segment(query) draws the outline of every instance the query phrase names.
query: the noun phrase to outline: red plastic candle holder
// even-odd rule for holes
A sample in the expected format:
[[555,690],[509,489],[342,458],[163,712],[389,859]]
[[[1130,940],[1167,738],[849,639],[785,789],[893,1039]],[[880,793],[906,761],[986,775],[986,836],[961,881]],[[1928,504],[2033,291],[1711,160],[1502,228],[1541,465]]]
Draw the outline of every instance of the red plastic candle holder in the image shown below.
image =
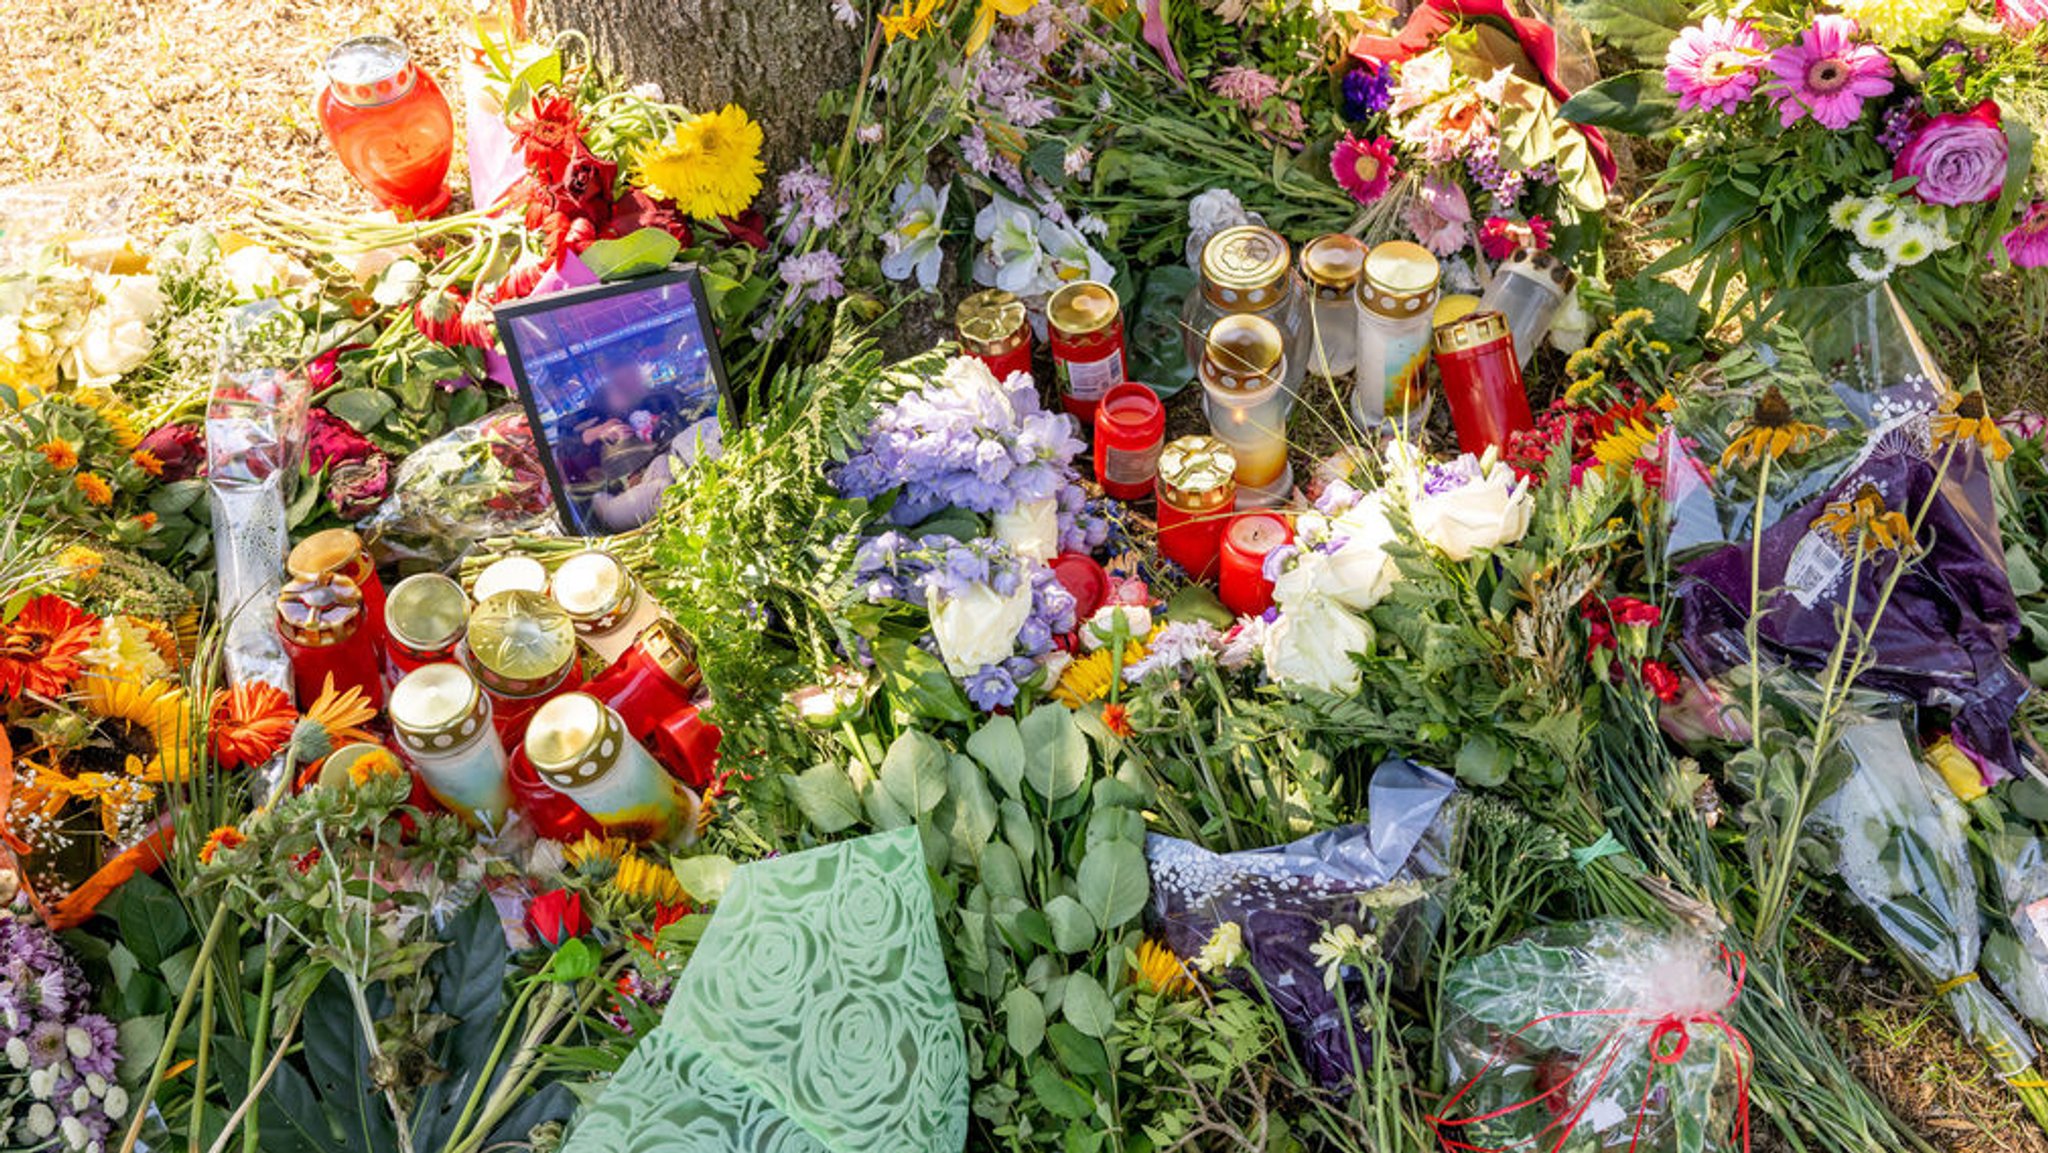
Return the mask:
[[1264,564],[1269,552],[1292,541],[1292,530],[1287,520],[1273,513],[1243,513],[1230,520],[1221,543],[1219,596],[1224,605],[1236,616],[1258,615],[1272,606],[1274,585],[1264,574]]

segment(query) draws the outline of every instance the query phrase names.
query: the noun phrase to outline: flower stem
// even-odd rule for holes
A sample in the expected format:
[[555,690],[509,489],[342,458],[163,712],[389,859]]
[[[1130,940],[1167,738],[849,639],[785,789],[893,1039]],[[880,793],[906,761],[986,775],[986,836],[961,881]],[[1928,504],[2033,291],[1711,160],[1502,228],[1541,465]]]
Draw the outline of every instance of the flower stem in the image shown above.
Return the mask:
[[1767,453],[1763,458],[1758,476],[1758,492],[1752,518],[1750,573],[1750,601],[1744,629],[1749,661],[1750,724],[1752,747],[1760,750],[1762,737],[1760,632],[1761,586],[1761,552],[1769,480],[1773,458]]
[[200,945],[193,966],[174,1012],[150,1075],[138,1099],[132,1103],[132,1119],[121,1146],[121,1153],[134,1153],[158,1089],[161,1085],[200,990],[200,982],[210,970],[209,961],[220,940],[228,920],[228,905],[224,900],[218,904]]
[[[256,1025],[251,1040],[251,1055],[249,1064],[252,1069],[264,1060],[264,1049],[268,1045],[276,972],[275,951],[267,948],[262,974]],[[237,1113],[248,1112],[243,1137],[243,1153],[259,1153],[260,1115],[249,1107],[260,1092],[263,1084],[253,1085]],[[223,1138],[235,1126],[232,1118],[223,1133]],[[272,1069],[266,1069],[262,1083],[267,1083]],[[281,1042],[278,1051],[279,1056],[288,1045]],[[274,1068],[274,1056],[269,1064]]]

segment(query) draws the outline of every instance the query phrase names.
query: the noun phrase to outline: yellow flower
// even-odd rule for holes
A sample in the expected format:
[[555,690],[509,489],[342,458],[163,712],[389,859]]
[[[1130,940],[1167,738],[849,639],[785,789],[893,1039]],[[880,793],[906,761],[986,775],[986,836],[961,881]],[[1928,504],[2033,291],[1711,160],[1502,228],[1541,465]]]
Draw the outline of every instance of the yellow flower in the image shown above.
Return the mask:
[[[1106,647],[1074,659],[1068,666],[1051,695],[1053,699],[1072,708],[1079,708],[1082,704],[1106,698],[1112,679],[1113,655]],[[1146,655],[1146,644],[1134,638],[1126,643],[1124,650],[1125,668]]]
[[1833,6],[1837,11],[1855,21],[1863,35],[1887,47],[1909,46],[1934,40],[1945,34],[1965,9],[1967,0],[1835,0]]
[[117,446],[124,451],[134,449],[140,442],[141,436],[126,408],[117,400],[110,395],[85,395],[80,398],[89,407],[94,409],[106,423]]
[[108,678],[146,683],[158,680],[169,674],[170,668],[157,646],[148,623],[122,614],[105,618],[93,643],[81,657],[88,670]]
[[1628,468],[1657,442],[1659,431],[1643,421],[1631,421],[1615,428],[1592,446],[1593,456],[1605,467]]
[[1977,765],[1947,736],[1943,736],[1924,752],[1927,763],[1938,772],[1959,800],[1967,803],[1983,796],[1988,792]]
[[1874,548],[1895,551],[1912,543],[1912,527],[1903,513],[1887,508],[1882,494],[1874,485],[1866,483],[1851,497],[1829,502],[1811,524],[1813,528],[1824,528],[1834,533],[1839,543],[1846,548],[1867,540]]
[[979,0],[979,6],[965,46],[965,51],[969,56],[977,53],[985,46],[993,33],[996,15],[1017,16],[1030,10],[1037,0]]
[[221,826],[212,830],[198,854],[199,861],[203,864],[211,864],[220,851],[232,851],[246,843],[246,838],[233,826]]
[[563,846],[565,859],[572,866],[579,869],[587,869],[594,865],[615,866],[627,853],[630,847],[626,841],[616,838],[602,838],[586,832],[577,842]]
[[1145,937],[1136,948],[1136,967],[1134,973],[1135,980],[1147,989],[1167,997],[1184,997],[1194,992],[1195,982],[1187,967],[1171,949],[1150,937]]
[[901,5],[894,13],[886,12],[878,16],[878,22],[887,41],[892,42],[899,36],[915,41],[932,26],[934,12],[939,0],[903,0]]
[[105,506],[111,503],[113,496],[111,488],[104,479],[91,472],[83,472],[74,476],[74,485],[90,504],[96,506]]
[[1236,922],[1224,922],[1217,927],[1199,952],[1194,966],[1205,974],[1234,968],[1244,956],[1245,951],[1242,929]]
[[350,784],[359,788],[370,783],[373,778],[396,774],[404,770],[396,756],[384,749],[377,749],[357,757],[349,766]]
[[1930,428],[1934,439],[1943,442],[1975,441],[1992,461],[2002,461],[2012,452],[2011,446],[1993,418],[1989,417],[1982,392],[1961,393],[1949,391],[1943,395],[1939,413],[1932,418]]
[[1570,381],[1565,392],[1565,400],[1572,402],[1583,402],[1590,393],[1605,384],[1605,373],[1598,371],[1594,371]]
[[149,761],[131,765],[130,772],[148,781],[183,781],[189,773],[191,762],[191,727],[185,693],[167,679],[147,684],[105,676],[87,676],[81,680],[82,702],[88,714],[103,720],[123,723],[149,738],[155,749]]
[[59,471],[68,471],[76,466],[79,459],[76,445],[65,439],[58,437],[53,437],[39,446],[37,450],[42,454],[52,469]]
[[1751,415],[1731,428],[1731,440],[1721,456],[1720,464],[1723,469],[1736,462],[1752,467],[1766,457],[1775,461],[1790,453],[1802,452],[1826,439],[1828,434],[1821,427],[1796,420],[1788,402],[1776,386],[1772,384],[1757,398]]
[[620,858],[612,883],[614,889],[623,896],[652,902],[656,904],[675,904],[686,900],[688,895],[670,867],[664,862],[656,862],[634,852]]
[[68,577],[83,583],[91,582],[99,573],[104,563],[103,555],[82,545],[73,544],[61,550],[54,559],[55,565]]
[[744,211],[761,190],[761,174],[766,170],[760,156],[763,138],[761,127],[736,105],[729,104],[717,112],[699,114],[677,125],[665,141],[641,147],[634,155],[633,182],[657,196],[673,200],[681,210],[703,221]]

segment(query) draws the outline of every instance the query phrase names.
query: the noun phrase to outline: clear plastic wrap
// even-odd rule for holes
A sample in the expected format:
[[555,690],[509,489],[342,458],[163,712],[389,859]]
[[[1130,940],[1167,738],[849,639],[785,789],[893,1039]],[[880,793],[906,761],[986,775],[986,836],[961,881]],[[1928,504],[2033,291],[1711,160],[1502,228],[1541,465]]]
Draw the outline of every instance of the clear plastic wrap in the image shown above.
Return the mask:
[[1993,922],[1985,939],[1980,960],[1982,968],[2015,1007],[2038,1028],[2048,1029],[2048,849],[2038,837],[2009,830],[1988,837],[1989,854],[2007,918],[2004,924]]
[[1430,1120],[1448,1149],[1630,1150],[1640,1153],[1699,1153],[1746,1148],[1750,1049],[1726,1019],[1739,990],[1741,961],[1703,937],[1666,935],[1646,926],[1618,920],[1600,920],[1548,927],[1452,967],[1441,990],[1445,1016],[1437,1038],[1454,1093]]
[[[1336,993],[1328,987],[1312,949],[1328,928],[1345,925],[1376,937],[1398,984],[1416,977],[1438,908],[1434,890],[1449,875],[1455,830],[1454,781],[1442,773],[1402,760],[1388,760],[1376,770],[1369,791],[1370,823],[1330,829],[1286,845],[1221,855],[1185,841],[1152,834],[1146,848],[1153,884],[1153,913],[1170,948],[1182,958],[1194,958],[1222,924],[1239,925],[1247,959],[1262,989],[1300,1043],[1308,1068],[1327,1087],[1353,1080],[1349,1033],[1358,1033],[1360,1054],[1366,1052],[1363,988],[1348,990],[1344,1003],[1354,1010],[1355,1028],[1347,1031]],[[1353,968],[1345,976],[1353,984],[1364,978]]]
[[542,462],[523,411],[508,405],[423,445],[399,464],[388,499],[357,526],[381,563],[424,561],[440,568],[453,564],[484,538],[516,535],[557,535],[561,531]]

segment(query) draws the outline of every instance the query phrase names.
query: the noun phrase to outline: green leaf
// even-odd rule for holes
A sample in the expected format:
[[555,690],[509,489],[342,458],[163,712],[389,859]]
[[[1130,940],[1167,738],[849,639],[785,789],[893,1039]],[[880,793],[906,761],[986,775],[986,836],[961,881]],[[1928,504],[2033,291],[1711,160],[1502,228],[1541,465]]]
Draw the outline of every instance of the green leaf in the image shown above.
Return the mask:
[[1036,1051],[1045,1036],[1046,1024],[1045,1010],[1039,996],[1026,987],[1018,986],[1005,995],[1002,1005],[1007,1039],[1011,1048],[1023,1057]]
[[948,760],[948,806],[940,810],[948,816],[945,826],[952,843],[955,864],[965,867],[978,859],[981,849],[993,835],[998,823],[997,805],[982,769],[971,757],[955,754]]
[[1190,584],[1175,593],[1168,603],[1166,615],[1173,621],[1200,621],[1209,623],[1225,630],[1235,623],[1234,614],[1221,602],[1216,593],[1201,584]]
[[1108,1072],[1110,1067],[1107,1052],[1102,1042],[1087,1035],[1066,1022],[1057,1022],[1048,1027],[1047,1034],[1054,1055],[1068,1072],[1079,1077],[1091,1077]]
[[1513,761],[1490,736],[1476,734],[1467,738],[1459,749],[1455,764],[1455,775],[1459,781],[1476,788],[1496,788],[1507,781]]
[[1044,914],[1051,927],[1054,946],[1062,952],[1073,953],[1084,951],[1094,943],[1098,930],[1097,924],[1086,909],[1071,896],[1062,894],[1052,898],[1044,907]]
[[946,749],[938,741],[921,731],[911,730],[901,734],[889,748],[880,770],[882,787],[913,820],[920,820],[935,809],[947,791],[948,759]]
[[146,1016],[125,1018],[117,1025],[118,1048],[120,1055],[119,1077],[122,1084],[130,1085],[141,1084],[148,1076],[154,1061],[162,1047],[166,1026],[165,1017],[159,1013]]
[[1033,1064],[1028,1080],[1033,1095],[1044,1109],[1055,1116],[1071,1120],[1078,1120],[1092,1115],[1095,1110],[1094,1098],[1082,1089],[1061,1077],[1050,1063],[1040,1061]]
[[1076,972],[1069,975],[1064,988],[1062,1012],[1067,1021],[1083,1034],[1100,1039],[1108,1037],[1114,1024],[1116,1008],[1100,983],[1093,975],[1086,972]]
[[559,53],[550,52],[529,65],[513,78],[509,85],[505,103],[505,113],[508,118],[522,111],[539,91],[551,85],[560,85],[563,78],[563,62]]
[[1691,10],[1680,0],[1562,0],[1564,8],[1598,40],[1632,53],[1646,65],[1662,65],[1669,46],[1681,29],[1692,23]]
[[597,971],[599,959],[592,947],[582,938],[578,937],[565,942],[553,956],[545,975],[546,979],[553,982],[567,984],[584,980],[594,975]]
[[785,775],[784,780],[786,790],[805,817],[818,832],[829,835],[838,833],[858,823],[862,815],[860,799],[846,773],[836,765],[821,763],[799,775]]
[[360,432],[367,433],[377,428],[396,407],[396,401],[386,393],[378,389],[356,388],[330,393],[322,401],[322,406]]
[[1018,727],[1026,755],[1024,775],[1035,790],[1049,800],[1056,802],[1078,791],[1086,779],[1089,761],[1086,739],[1067,708],[1053,706],[1033,710]]
[[648,274],[667,268],[680,252],[680,243],[670,232],[647,226],[621,238],[595,241],[582,254],[582,259],[601,280],[611,282]]
[[1022,899],[1025,895],[1022,871],[1015,852],[1007,843],[997,842],[988,846],[982,857],[980,879],[991,897],[1006,897]]
[[123,941],[145,967],[160,968],[167,959],[179,951],[194,935],[183,905],[167,887],[145,875],[137,875],[121,888],[121,899],[116,917]]
[[1660,73],[1638,71],[1607,78],[1577,93],[1559,111],[1563,118],[1576,124],[1615,130],[1637,135],[1651,135],[1670,127],[1677,113],[1676,99],[1666,87]]
[[721,854],[707,854],[676,859],[672,863],[672,871],[692,901],[701,904],[715,903],[721,900],[736,869],[735,861]]
[[873,641],[873,652],[886,689],[897,706],[916,716],[962,724],[973,721],[975,715],[962,691],[938,659],[901,637],[885,636]]
[[990,718],[966,740],[967,751],[989,771],[1010,797],[1021,797],[1025,762],[1025,750],[1017,722],[1009,716],[996,716]]
[[1127,842],[1107,842],[1093,849],[1083,860],[1076,878],[1079,900],[1102,931],[1109,932],[1124,924],[1141,912],[1150,896],[1149,880],[1143,850]]

